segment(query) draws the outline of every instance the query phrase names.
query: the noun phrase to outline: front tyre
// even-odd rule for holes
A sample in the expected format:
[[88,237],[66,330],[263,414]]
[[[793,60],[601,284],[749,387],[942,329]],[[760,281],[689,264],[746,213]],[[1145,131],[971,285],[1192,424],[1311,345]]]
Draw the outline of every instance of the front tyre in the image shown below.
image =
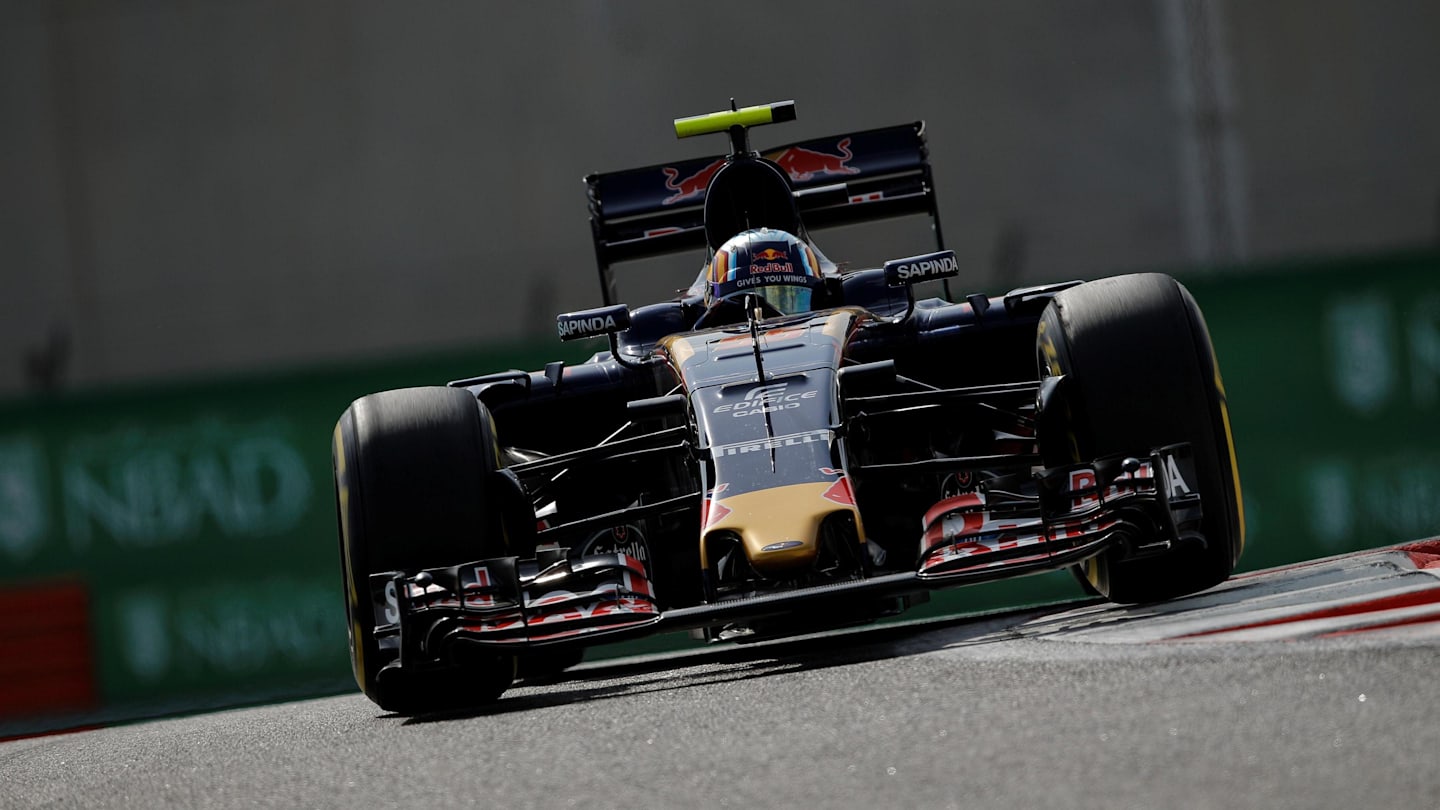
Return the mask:
[[1183,545],[1153,558],[1125,559],[1114,549],[1081,564],[1077,573],[1097,593],[1119,603],[1157,602],[1200,591],[1224,581],[1233,570],[1243,547],[1243,511],[1224,389],[1204,319],[1189,292],[1175,280],[1163,274],[1138,274],[1102,279],[1062,291],[1051,301],[1038,326],[1037,345],[1041,377],[1066,375],[1064,403],[1069,408],[1068,435],[1041,435],[1041,452],[1047,467],[1118,454],[1144,457],[1154,448],[1183,441],[1192,444],[1201,497],[1203,545]]
[[510,554],[494,479],[500,464],[491,414],[469,391],[430,387],[387,391],[357,399],[342,415],[335,429],[332,448],[340,532],[340,547],[352,665],[357,682],[366,696],[387,711],[411,714],[491,701],[507,688],[515,675],[514,658],[504,655],[413,672],[390,666],[397,652],[380,649],[374,636],[375,618],[369,583],[370,574],[401,570],[410,572]]

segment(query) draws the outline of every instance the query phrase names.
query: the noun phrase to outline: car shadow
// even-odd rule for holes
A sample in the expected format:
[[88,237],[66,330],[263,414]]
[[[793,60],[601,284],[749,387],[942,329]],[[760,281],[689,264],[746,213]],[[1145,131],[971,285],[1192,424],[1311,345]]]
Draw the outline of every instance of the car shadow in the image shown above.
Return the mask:
[[1291,606],[1300,609],[1335,588],[1343,595],[1358,579],[1412,574],[1383,560],[1345,555],[1268,571],[1241,574],[1209,590],[1161,603],[1117,605],[1100,598],[1084,598],[1025,608],[882,624],[748,644],[725,643],[681,652],[589,663],[552,679],[521,681],[509,695],[490,705],[404,719],[407,724],[508,713],[727,682],[917,655],[941,650],[1025,639],[1097,639],[1109,632],[1148,627],[1150,633],[1120,636],[1121,643],[1184,642],[1186,635],[1168,636],[1163,628],[1199,618],[1219,623],[1244,622],[1259,607]]
[[711,684],[737,682],[802,671],[810,671],[917,655],[958,645],[986,643],[1018,637],[1006,629],[1051,612],[1094,603],[1093,599],[1061,605],[862,627],[805,636],[741,644],[728,642],[690,651],[591,663],[558,676],[521,681],[495,703],[406,717],[390,713],[381,717],[403,720],[405,725],[427,724],[556,707],[606,699],[687,689]]

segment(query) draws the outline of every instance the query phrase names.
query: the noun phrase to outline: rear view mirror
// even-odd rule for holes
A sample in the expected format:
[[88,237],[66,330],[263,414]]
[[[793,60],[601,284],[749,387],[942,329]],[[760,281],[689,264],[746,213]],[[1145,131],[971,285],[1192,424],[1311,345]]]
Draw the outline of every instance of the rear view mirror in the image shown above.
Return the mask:
[[888,261],[884,266],[885,282],[892,287],[915,285],[922,282],[950,278],[958,275],[958,261],[955,253],[951,249],[937,252]]
[[557,316],[557,330],[559,338],[564,341],[611,335],[630,328],[630,317],[628,307],[621,304],[612,306],[562,314]]

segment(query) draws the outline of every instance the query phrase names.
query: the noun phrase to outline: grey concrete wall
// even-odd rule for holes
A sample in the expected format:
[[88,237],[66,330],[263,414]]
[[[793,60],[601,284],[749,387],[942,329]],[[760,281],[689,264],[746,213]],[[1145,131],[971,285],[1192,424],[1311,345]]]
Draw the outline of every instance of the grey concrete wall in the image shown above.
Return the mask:
[[[68,388],[300,365],[548,333],[551,313],[598,301],[580,178],[587,173],[720,150],[720,142],[674,141],[670,119],[741,103],[797,98],[800,121],[755,133],[757,145],[925,118],[947,234],[980,289],[1137,269],[1375,249],[1435,240],[1440,199],[1440,115],[1432,85],[1440,73],[1440,3],[1404,2],[1150,0],[1047,2],[756,2],[390,3],[139,0],[20,3],[0,5],[0,397],[52,383]],[[924,227],[908,223],[820,239],[833,258],[871,261],[925,245]],[[634,300],[688,282],[699,256],[644,270]]]

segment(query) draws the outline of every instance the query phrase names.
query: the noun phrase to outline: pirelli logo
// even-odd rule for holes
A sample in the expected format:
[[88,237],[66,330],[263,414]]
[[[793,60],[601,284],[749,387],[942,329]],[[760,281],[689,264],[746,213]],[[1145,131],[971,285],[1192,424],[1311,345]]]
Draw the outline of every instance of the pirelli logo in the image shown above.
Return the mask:
[[711,449],[714,456],[733,456],[822,442],[828,443],[834,434],[832,430],[815,430],[750,442],[743,442],[725,445],[717,445]]

